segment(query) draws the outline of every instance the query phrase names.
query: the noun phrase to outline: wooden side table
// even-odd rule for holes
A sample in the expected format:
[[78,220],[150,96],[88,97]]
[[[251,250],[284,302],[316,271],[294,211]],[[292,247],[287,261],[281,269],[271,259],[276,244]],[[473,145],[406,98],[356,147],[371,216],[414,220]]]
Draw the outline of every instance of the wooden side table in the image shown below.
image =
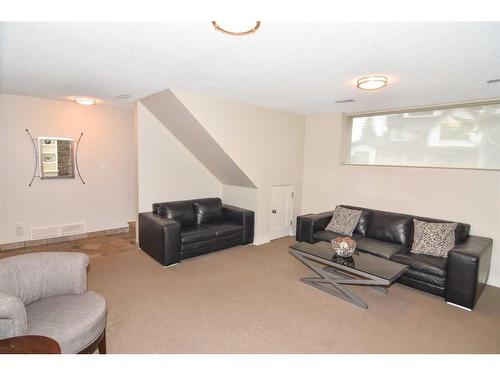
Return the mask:
[[0,354],[60,354],[61,350],[59,344],[54,340],[48,337],[42,336],[28,335],[26,336],[20,336],[12,337],[0,340]]

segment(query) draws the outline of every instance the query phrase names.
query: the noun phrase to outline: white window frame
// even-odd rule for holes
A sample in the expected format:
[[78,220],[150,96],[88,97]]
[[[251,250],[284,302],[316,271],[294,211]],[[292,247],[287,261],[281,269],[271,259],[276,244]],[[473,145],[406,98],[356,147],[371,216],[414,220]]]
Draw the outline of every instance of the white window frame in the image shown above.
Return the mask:
[[364,167],[379,167],[402,168],[416,168],[439,169],[467,170],[482,171],[500,171],[500,168],[493,169],[489,168],[452,167],[429,166],[405,165],[373,164],[368,164],[350,163],[349,160],[351,149],[352,126],[354,118],[408,113],[431,111],[437,111],[446,109],[470,107],[475,106],[500,104],[500,100],[493,100],[489,101],[468,102],[431,106],[406,108],[394,110],[387,110],[375,112],[365,112],[345,114],[343,119],[344,125],[342,128],[345,129],[342,136],[342,151],[341,165],[345,166]]

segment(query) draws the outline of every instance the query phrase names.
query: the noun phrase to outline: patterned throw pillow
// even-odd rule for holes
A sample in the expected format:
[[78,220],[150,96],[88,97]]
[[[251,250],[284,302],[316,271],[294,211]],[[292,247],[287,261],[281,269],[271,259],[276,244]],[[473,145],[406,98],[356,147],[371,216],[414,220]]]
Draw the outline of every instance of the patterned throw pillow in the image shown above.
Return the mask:
[[340,206],[336,206],[332,218],[330,222],[325,229],[331,231],[341,234],[341,235],[352,236],[355,228],[363,211],[348,209]]
[[412,253],[423,254],[447,258],[448,252],[455,246],[455,230],[458,224],[456,223],[429,223],[413,219],[414,225],[414,237],[411,251]]

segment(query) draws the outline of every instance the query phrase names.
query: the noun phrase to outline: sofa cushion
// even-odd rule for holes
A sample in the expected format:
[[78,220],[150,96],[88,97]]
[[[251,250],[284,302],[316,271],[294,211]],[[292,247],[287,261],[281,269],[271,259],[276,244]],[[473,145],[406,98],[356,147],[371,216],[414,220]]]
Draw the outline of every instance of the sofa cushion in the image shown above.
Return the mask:
[[367,231],[370,220],[372,215],[372,211],[366,209],[362,209],[358,207],[351,206],[345,205],[341,205],[341,207],[344,207],[350,209],[357,210],[361,210],[362,212],[356,227],[353,233],[356,234],[363,236],[366,236]]
[[168,218],[176,221],[180,223],[182,227],[186,227],[195,225],[195,215],[193,207],[192,201],[178,201],[176,202],[169,202],[160,204],[157,208],[158,214],[164,216]]
[[[326,230],[322,230],[314,232],[313,237],[315,241],[315,242],[322,241],[330,242],[336,238],[339,237],[344,237],[346,236],[335,232],[334,232]],[[354,240],[357,240],[362,237],[358,235],[353,235]]]
[[221,223],[219,224],[205,224],[200,226],[201,228],[205,228],[215,232],[216,233],[216,237],[223,237],[229,235],[238,234],[242,234],[243,227],[241,225],[229,223]]
[[[359,234],[363,236],[367,236],[367,228],[364,232],[362,228],[366,228],[370,225],[372,216],[375,212],[384,214],[386,211],[381,211],[373,210],[368,208],[346,205],[340,205],[343,207],[351,209],[364,211],[360,218],[358,225],[354,231],[355,234]],[[462,223],[458,223],[455,232],[455,239],[456,237],[455,245],[465,240],[469,236],[470,228],[469,224]],[[452,220],[446,220],[409,215],[394,213],[393,214],[403,217],[406,217],[410,219],[415,219],[426,222],[446,223],[453,222]],[[411,233],[409,241],[405,246],[410,248],[413,240],[413,225],[411,225]]]
[[408,265],[410,269],[415,271],[433,275],[440,277],[446,277],[447,258],[437,257],[427,255],[411,253],[409,250],[399,253],[393,255],[390,260],[400,263]]
[[59,343],[62,353],[77,353],[85,348],[99,337],[105,328],[106,324],[106,304],[104,298],[95,292],[89,291],[79,295],[69,295],[46,298],[33,303],[26,306],[26,311],[28,324],[27,335],[39,335],[51,337]]
[[358,210],[354,210],[339,206],[337,206],[333,212],[332,218],[328,225],[326,226],[325,230],[334,232],[351,237],[353,234],[353,232],[357,225],[360,217],[363,211]]
[[400,244],[408,248],[411,241],[412,227],[412,220],[409,216],[398,214],[379,211],[373,211],[368,228],[367,237],[375,238],[376,239]]
[[420,221],[416,219],[413,219],[414,225],[414,233],[413,242],[411,250],[412,253],[429,255],[447,258],[449,251],[455,246],[455,231],[458,224],[456,223],[431,223]]
[[446,277],[442,277],[423,272],[416,271],[411,269],[409,269],[404,275],[408,278],[432,285],[433,285],[445,288],[446,284]]
[[[455,230],[455,244],[457,244],[465,240],[469,235],[470,230],[470,226],[469,224],[461,223],[457,223],[457,226]],[[451,223],[455,221],[450,220],[446,220],[430,218],[413,216],[413,219],[417,219],[417,220],[429,223]]]
[[[445,286],[440,286],[434,283],[430,283],[427,281],[423,281],[418,278],[407,276],[408,273],[413,272],[409,269],[405,274],[398,278],[397,282],[405,285],[431,293],[438,296],[444,297],[445,293]],[[412,275],[418,277],[418,276]]]
[[181,251],[183,259],[188,255],[193,253],[200,254],[212,251],[217,243],[215,238],[211,238],[213,239],[200,240],[192,242],[186,243],[181,244]]
[[392,255],[405,250],[404,246],[400,244],[396,243],[378,240],[373,238],[366,237],[362,237],[358,239],[354,239],[358,242],[356,248],[360,251],[368,253],[387,259],[389,259]]
[[208,198],[194,201],[194,206],[196,218],[196,222],[198,225],[205,224],[214,223],[218,223],[222,222],[224,218],[222,202],[219,198]]
[[190,227],[182,228],[181,233],[181,244],[191,243],[196,242],[213,239],[217,238],[216,237],[216,232],[213,230],[199,226],[194,226]]

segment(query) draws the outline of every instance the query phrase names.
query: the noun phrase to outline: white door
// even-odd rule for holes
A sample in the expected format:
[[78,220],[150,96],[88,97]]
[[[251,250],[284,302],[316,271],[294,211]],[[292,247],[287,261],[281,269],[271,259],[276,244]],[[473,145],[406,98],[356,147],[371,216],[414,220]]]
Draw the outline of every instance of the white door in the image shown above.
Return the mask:
[[280,186],[273,186],[272,189],[271,216],[271,240],[274,239],[286,236],[290,236],[292,233],[293,203],[293,185],[282,185]]

